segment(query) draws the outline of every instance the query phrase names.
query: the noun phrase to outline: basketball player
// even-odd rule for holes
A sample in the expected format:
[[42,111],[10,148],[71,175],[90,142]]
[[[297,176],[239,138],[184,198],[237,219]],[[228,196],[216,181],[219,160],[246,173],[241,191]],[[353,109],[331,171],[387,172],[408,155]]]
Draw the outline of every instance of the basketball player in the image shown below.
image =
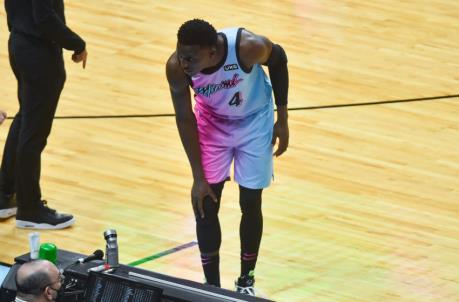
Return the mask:
[[[178,41],[176,49],[167,62],[166,71],[175,112],[178,130],[192,169],[193,183],[191,194],[196,223],[197,236],[205,278],[208,284],[220,287],[219,260],[219,250],[221,242],[221,231],[218,216],[222,191],[225,181],[229,179],[231,162],[234,160],[235,181],[239,184],[242,216],[240,227],[241,255],[241,274],[235,283],[238,292],[254,295],[254,271],[262,235],[262,190],[269,186],[273,173],[273,146],[278,138],[279,143],[274,155],[278,156],[285,152],[288,146],[289,134],[287,117],[288,75],[286,55],[282,47],[263,37],[242,28],[230,28],[217,33],[213,26],[203,20],[195,19],[183,23],[178,32]],[[196,102],[193,113],[189,86],[193,89]],[[261,65],[268,65],[271,82],[266,76]],[[274,124],[273,91],[277,110],[277,120]]]

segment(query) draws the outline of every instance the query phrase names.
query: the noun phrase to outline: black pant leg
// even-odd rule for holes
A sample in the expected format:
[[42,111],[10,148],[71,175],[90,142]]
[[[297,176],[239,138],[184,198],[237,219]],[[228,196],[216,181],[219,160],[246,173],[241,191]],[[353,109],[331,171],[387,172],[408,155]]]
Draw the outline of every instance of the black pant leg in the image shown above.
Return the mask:
[[18,112],[14,118],[9,130],[7,138],[5,143],[2,160],[0,178],[0,192],[6,194],[11,194],[15,192],[15,179],[16,175],[15,170],[17,142],[18,142],[21,119],[20,112]]
[[22,37],[13,40],[11,50],[20,84],[20,119],[19,132],[16,149],[15,162],[15,183],[18,205],[18,211],[32,211],[40,204],[41,196],[40,184],[41,160],[41,154],[46,145],[59,99],[65,80],[65,72],[61,49],[56,45],[33,42]]
[[15,116],[9,130],[5,144],[2,159],[0,175],[0,193],[11,194],[15,192],[15,179],[16,175],[15,170],[16,157],[17,143],[19,138],[19,134],[21,121],[21,114],[22,84],[22,80],[19,71],[16,66],[16,63],[12,54],[11,47],[12,40],[10,38],[8,42],[9,50],[9,54],[10,65],[18,83],[17,95],[19,102],[19,110]]

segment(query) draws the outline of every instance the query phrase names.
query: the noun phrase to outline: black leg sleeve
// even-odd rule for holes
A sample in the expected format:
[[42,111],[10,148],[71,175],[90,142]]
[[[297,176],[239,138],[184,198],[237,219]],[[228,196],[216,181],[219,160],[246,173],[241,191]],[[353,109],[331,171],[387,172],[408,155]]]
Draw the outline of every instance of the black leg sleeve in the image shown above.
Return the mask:
[[240,204],[242,215],[240,226],[241,256],[241,276],[246,275],[255,268],[262,236],[263,226],[263,220],[261,207],[262,201],[262,189],[250,189],[240,186]]
[[195,204],[193,204],[193,209],[196,221],[196,230],[199,248],[201,255],[201,260],[207,284],[209,284],[220,287],[219,260],[219,251],[221,243],[221,229],[218,217],[218,213],[220,205],[221,196],[224,184],[224,182],[216,184],[212,184],[211,187],[217,197],[218,201],[216,204],[209,196],[206,196],[203,202],[205,217],[201,218]]

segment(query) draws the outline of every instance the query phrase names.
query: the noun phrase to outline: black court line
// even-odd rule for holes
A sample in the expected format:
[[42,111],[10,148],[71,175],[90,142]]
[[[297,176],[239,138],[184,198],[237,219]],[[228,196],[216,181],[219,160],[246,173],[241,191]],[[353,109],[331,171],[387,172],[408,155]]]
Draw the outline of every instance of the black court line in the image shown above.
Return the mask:
[[[129,118],[141,118],[162,117],[173,117],[176,115],[172,113],[167,113],[165,114],[142,114],[120,115],[87,115],[77,116],[79,115],[71,116],[55,116],[54,119],[108,119]],[[8,116],[7,119],[12,119],[15,117],[12,117]]]
[[454,95],[436,96],[431,97],[415,98],[408,99],[390,100],[380,101],[368,102],[358,103],[344,104],[326,105],[318,106],[304,107],[300,107],[288,108],[289,111],[300,110],[304,110],[327,109],[331,108],[350,107],[363,106],[389,104],[398,103],[418,102],[425,101],[439,100],[442,99],[455,98],[459,97],[459,93]]
[[165,114],[142,114],[122,115],[108,115],[88,116],[56,116],[55,119],[98,119],[117,118],[142,118],[163,117],[173,117],[176,115],[172,113],[167,113]]
[[[417,98],[406,99],[392,100],[388,100],[368,102],[354,103],[341,104],[325,105],[318,106],[300,107],[292,107],[288,108],[289,111],[310,110],[328,109],[335,108],[351,107],[366,106],[387,104],[400,103],[417,102],[426,101],[430,101],[453,98],[458,98],[459,94],[455,94],[453,95],[437,96]],[[105,119],[136,118],[146,118],[169,117],[173,117],[176,115],[172,113],[167,113],[163,114],[142,114],[120,115],[87,115],[76,116],[55,116],[54,119]],[[7,117],[7,119],[13,119],[13,117]]]

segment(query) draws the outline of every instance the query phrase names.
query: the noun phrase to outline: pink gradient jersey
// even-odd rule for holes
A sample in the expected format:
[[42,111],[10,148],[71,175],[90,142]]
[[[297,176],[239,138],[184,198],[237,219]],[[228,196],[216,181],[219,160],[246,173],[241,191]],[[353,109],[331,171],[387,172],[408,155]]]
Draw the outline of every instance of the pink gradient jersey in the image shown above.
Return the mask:
[[209,113],[217,117],[228,119],[242,119],[263,109],[268,107],[272,101],[272,90],[270,81],[260,65],[256,63],[250,71],[241,66],[239,58],[239,44],[242,28],[230,28],[221,31],[218,35],[222,35],[225,41],[225,54],[223,60],[214,68],[204,70],[191,78],[192,82],[192,87],[195,93],[196,109]]
[[196,101],[195,110],[198,131],[202,165],[207,181],[212,184],[221,182],[229,178],[231,165],[234,161],[234,180],[245,188],[258,189],[269,186],[273,173],[272,150],[272,138],[274,118],[271,83],[259,64],[254,65],[251,70],[244,70],[238,58],[238,48],[242,29],[234,28],[225,30],[220,33],[225,39],[225,54],[221,62],[214,68],[204,70],[191,78]]

